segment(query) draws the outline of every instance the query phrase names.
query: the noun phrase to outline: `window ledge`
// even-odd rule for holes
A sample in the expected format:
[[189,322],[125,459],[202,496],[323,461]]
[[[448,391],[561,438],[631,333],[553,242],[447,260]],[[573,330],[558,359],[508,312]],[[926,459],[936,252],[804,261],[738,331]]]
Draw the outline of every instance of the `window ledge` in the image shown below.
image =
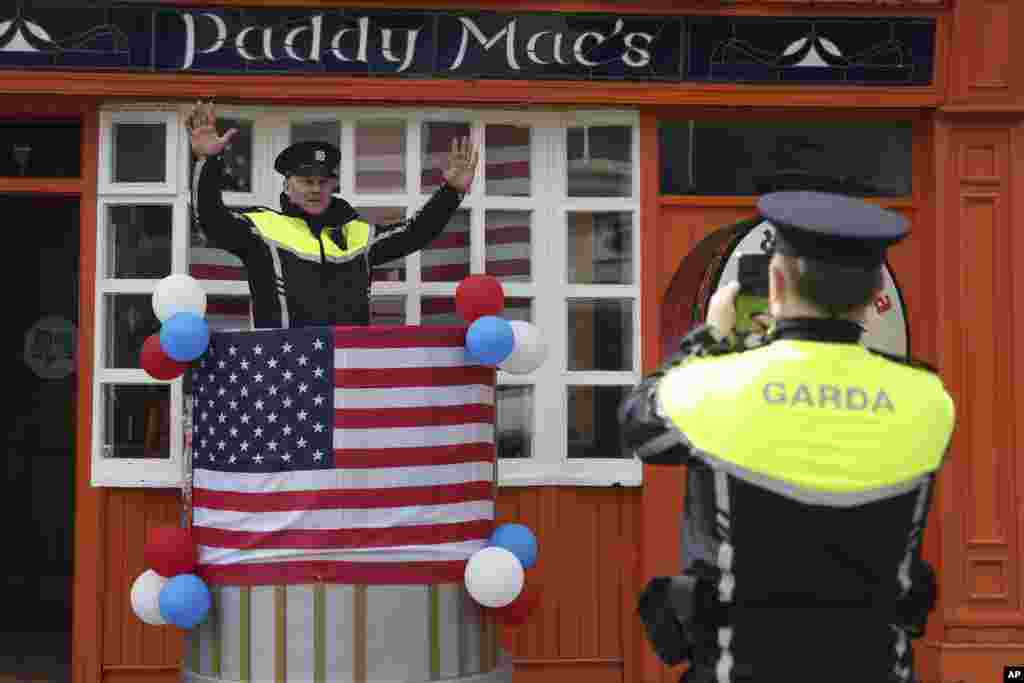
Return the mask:
[[642,485],[643,475],[642,463],[638,459],[626,460],[605,459],[601,460],[546,462],[501,460],[498,467],[500,487],[533,486],[578,486],[607,487],[614,486],[637,487]]

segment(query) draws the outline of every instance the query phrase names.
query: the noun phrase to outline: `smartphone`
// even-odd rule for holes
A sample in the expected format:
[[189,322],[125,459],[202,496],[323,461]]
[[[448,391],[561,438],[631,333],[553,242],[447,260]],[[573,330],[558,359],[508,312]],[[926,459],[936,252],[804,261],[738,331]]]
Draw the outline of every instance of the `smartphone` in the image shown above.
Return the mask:
[[738,264],[738,280],[740,284],[740,291],[736,300],[737,317],[736,322],[736,331],[745,334],[753,331],[754,322],[753,317],[759,314],[767,314],[769,310],[768,292],[769,288],[769,263],[771,258],[770,254],[744,254],[739,257]]

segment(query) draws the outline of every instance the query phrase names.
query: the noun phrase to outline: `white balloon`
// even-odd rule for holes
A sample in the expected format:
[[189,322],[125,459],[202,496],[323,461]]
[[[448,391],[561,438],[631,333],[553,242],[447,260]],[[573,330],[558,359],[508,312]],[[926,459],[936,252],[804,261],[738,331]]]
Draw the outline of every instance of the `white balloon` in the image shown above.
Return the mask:
[[494,546],[483,549],[473,554],[467,563],[465,571],[465,584],[468,592],[479,604],[494,608],[502,607],[511,603],[518,597],[524,586],[524,568],[516,556],[510,551],[504,548]]
[[188,275],[174,274],[163,279],[158,283],[152,297],[152,304],[155,315],[162,323],[176,314],[186,312],[193,313],[201,317],[205,316],[207,304],[207,295],[198,281]]
[[514,339],[513,352],[498,366],[501,370],[514,374],[526,374],[535,370],[546,360],[547,352],[547,346],[539,329],[533,324],[525,321],[513,320],[509,322],[513,329]]
[[163,618],[160,611],[159,602],[160,593],[168,579],[151,570],[147,570],[136,579],[132,586],[130,596],[132,608],[135,614],[144,622],[151,625],[163,625],[167,623]]

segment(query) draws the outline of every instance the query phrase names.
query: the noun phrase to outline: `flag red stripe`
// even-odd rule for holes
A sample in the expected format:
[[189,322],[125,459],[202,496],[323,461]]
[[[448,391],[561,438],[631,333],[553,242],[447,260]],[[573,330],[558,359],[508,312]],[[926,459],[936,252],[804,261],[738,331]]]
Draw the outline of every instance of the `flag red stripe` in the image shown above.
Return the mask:
[[494,245],[515,244],[521,243],[528,244],[530,240],[530,225],[509,225],[501,227],[487,227],[486,232],[486,244],[490,246]]
[[[351,348],[362,349],[423,348],[465,347],[467,328],[459,326],[440,326],[432,328],[425,328],[418,326],[404,326],[387,328],[361,327],[335,327],[335,349]],[[395,371],[386,369],[387,373]],[[403,373],[408,371],[403,369]]]
[[247,280],[246,269],[243,267],[197,264],[192,264],[189,269],[190,274],[193,278],[201,280]]
[[524,160],[520,161],[507,161],[486,163],[487,177],[490,180],[494,180],[518,178],[528,178],[530,171],[530,160]]
[[509,276],[520,275],[529,276],[531,272],[531,263],[529,259],[517,259],[513,260],[487,261],[486,266],[486,270],[487,274],[495,276]]
[[494,368],[482,366],[450,367],[439,367],[391,369],[387,368],[365,369],[341,369],[335,371],[335,386],[349,388],[413,387],[434,386],[453,386],[473,384],[494,384],[496,372]]
[[451,446],[369,449],[335,449],[334,454],[334,467],[347,469],[364,468],[402,467],[459,464],[474,462],[494,462],[496,457],[496,446],[492,443],[466,443]]
[[530,128],[526,127],[506,124],[492,124],[485,127],[485,143],[488,148],[527,147],[530,141]]
[[193,526],[193,536],[197,544],[217,547],[243,550],[257,549],[339,549],[442,544],[487,539],[493,530],[493,522],[489,520],[478,520],[469,522],[377,528],[316,530],[288,529],[269,532],[250,532]]
[[198,575],[209,584],[251,586],[256,585],[330,583],[384,585],[403,585],[457,583],[463,581],[467,560],[453,560],[432,562],[370,562],[306,561],[220,565],[199,565]]
[[194,507],[255,513],[306,510],[395,508],[400,507],[435,505],[494,500],[494,485],[489,480],[439,486],[420,486],[371,489],[336,489],[313,491],[246,493],[221,491],[199,488],[193,490]]
[[448,265],[425,267],[422,268],[422,279],[426,282],[458,282],[470,275],[469,263],[457,263]]
[[463,404],[455,406],[434,406],[410,408],[366,409],[339,409],[335,411],[335,427],[342,429],[365,429],[440,426],[480,423],[495,423],[495,406],[482,404]]
[[446,231],[430,243],[428,247],[423,251],[431,251],[441,249],[468,248],[470,243],[470,235],[467,229],[462,231]]

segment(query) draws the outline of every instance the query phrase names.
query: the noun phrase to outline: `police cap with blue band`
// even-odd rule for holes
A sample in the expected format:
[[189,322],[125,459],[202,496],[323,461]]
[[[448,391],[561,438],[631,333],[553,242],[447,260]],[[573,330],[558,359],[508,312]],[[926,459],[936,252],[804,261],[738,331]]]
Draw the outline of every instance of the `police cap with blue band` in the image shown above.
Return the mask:
[[335,177],[341,157],[340,149],[329,143],[318,141],[308,141],[294,144],[286,148],[277,156],[274,166],[275,170],[286,177],[297,175],[316,175],[326,177]]
[[774,250],[785,255],[808,258],[832,264],[862,268],[867,270],[879,267],[884,263],[887,248],[905,238],[909,233],[907,221],[903,216],[856,198],[841,195],[817,192],[787,191],[767,194],[761,197],[758,203],[759,214],[775,228]]

